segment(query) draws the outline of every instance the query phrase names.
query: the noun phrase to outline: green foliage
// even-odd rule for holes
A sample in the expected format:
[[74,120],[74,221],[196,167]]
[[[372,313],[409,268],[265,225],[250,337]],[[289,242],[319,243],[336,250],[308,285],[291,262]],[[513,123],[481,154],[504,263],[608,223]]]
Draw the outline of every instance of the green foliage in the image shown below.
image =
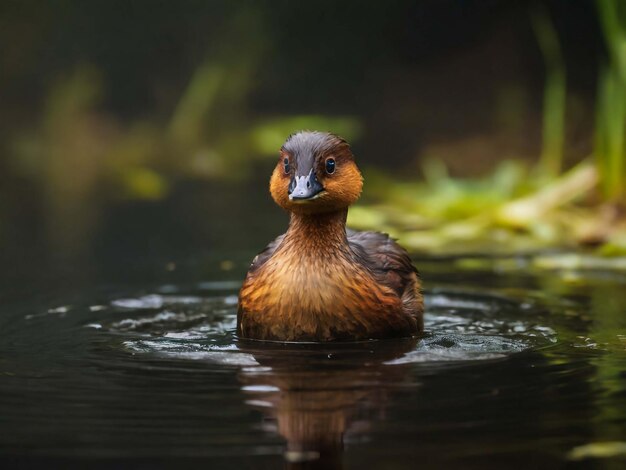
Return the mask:
[[[52,218],[62,224],[81,219],[104,193],[113,197],[151,200],[164,198],[178,179],[212,179],[243,180],[255,169],[254,159],[274,158],[286,136],[300,129],[330,130],[353,142],[365,133],[358,116],[306,114],[260,116],[252,103],[269,41],[264,20],[253,8],[233,9],[225,34],[193,72],[176,103],[160,115],[125,121],[102,112],[98,106],[107,89],[96,67],[81,64],[50,86],[39,122],[12,143],[12,164],[20,172],[41,180]],[[600,183],[606,201],[623,201],[626,189],[624,134],[626,130],[626,6],[616,0],[597,0],[597,10],[608,49],[608,61],[599,75],[595,130],[595,168],[586,161],[563,173],[567,84],[562,47],[547,10],[539,6],[531,11],[531,22],[545,65],[542,148],[537,167],[503,159],[491,175],[476,180],[450,178],[445,165],[434,156],[422,164],[423,181],[412,179],[400,181],[373,168],[366,171],[368,205],[359,205],[350,214],[350,223],[355,227],[387,231],[400,238],[410,249],[446,252],[490,251],[497,245],[507,252],[601,241],[603,254],[618,255],[626,252],[623,233],[610,225],[615,221],[598,214],[597,206],[586,205]],[[515,129],[524,97],[513,84],[499,113]]]
[[542,150],[539,167],[542,176],[552,178],[558,175],[562,169],[563,152],[565,133],[566,87],[566,72],[560,44],[557,33],[547,11],[544,7],[538,6],[531,14],[532,24],[544,61],[546,69],[543,103],[543,119]]
[[344,116],[302,115],[296,116],[277,117],[266,119],[254,126],[251,132],[252,149],[259,154],[275,156],[288,135],[298,130],[315,130],[332,132],[341,136],[349,141],[353,141],[360,137],[362,131],[360,123],[356,117]]
[[[598,14],[610,58],[599,74],[595,129],[595,166],[585,161],[562,174],[565,133],[566,73],[561,46],[554,26],[546,9],[539,6],[531,11],[531,21],[546,67],[543,107],[542,153],[536,169],[527,169],[509,162],[501,163],[492,176],[479,180],[463,181],[450,178],[443,163],[433,159],[422,169],[426,181],[396,184],[380,176],[373,178],[378,204],[358,208],[349,219],[356,227],[387,230],[413,250],[464,253],[475,251],[493,253],[495,249],[508,253],[552,247],[574,247],[589,243],[601,245],[595,253],[605,256],[622,256],[626,251],[626,224],[619,210],[608,210],[616,204],[594,205],[588,203],[598,187],[603,188],[605,202],[623,204],[626,190],[626,150],[624,138],[626,131],[626,5],[618,0],[597,0]],[[560,259],[548,258],[546,263],[559,265]],[[540,178],[528,179],[533,173]]]
[[179,101],[170,120],[168,131],[171,138],[184,145],[197,144],[202,141],[205,131],[204,120],[213,111],[214,115],[218,113],[215,110],[215,103],[221,87],[228,78],[227,71],[222,67],[206,64],[199,67],[194,73],[188,86]]
[[598,91],[595,130],[595,153],[600,173],[605,197],[613,201],[623,200],[626,188],[625,175],[625,169],[626,149],[624,145],[624,134],[626,130],[626,10],[624,5],[617,0],[597,0],[599,18],[608,51],[608,62],[601,71],[598,83]]
[[594,442],[573,448],[568,454],[568,459],[573,460],[577,460],[607,458],[626,455],[626,442],[620,442],[610,441],[608,442]]
[[219,45],[193,73],[169,116],[140,118],[127,122],[105,114],[97,107],[107,88],[95,66],[78,65],[72,73],[60,77],[50,88],[40,122],[13,142],[13,160],[16,170],[39,179],[52,190],[62,206],[70,197],[67,187],[80,186],[82,196],[96,193],[98,186],[107,185],[115,189],[108,193],[120,198],[159,199],[167,196],[172,182],[180,178],[243,180],[254,170],[250,160],[276,155],[286,136],[299,129],[315,129],[333,131],[353,141],[362,133],[359,119],[350,116],[292,115],[257,116],[249,102],[266,47],[263,22],[253,7],[237,10],[227,22],[232,23]]
[[597,185],[597,173],[593,166],[585,162],[547,184],[529,179],[530,170],[520,163],[512,161],[503,161],[492,174],[482,179],[464,180],[450,178],[441,163],[432,161],[424,169],[425,183],[407,182],[390,184],[390,178],[370,170],[365,174],[368,194],[379,202],[354,208],[349,214],[348,223],[356,228],[365,229],[384,230],[396,237],[411,250],[445,253],[495,252],[506,253],[535,251],[540,248],[574,246],[578,237],[584,236],[591,212],[575,209],[577,201]]

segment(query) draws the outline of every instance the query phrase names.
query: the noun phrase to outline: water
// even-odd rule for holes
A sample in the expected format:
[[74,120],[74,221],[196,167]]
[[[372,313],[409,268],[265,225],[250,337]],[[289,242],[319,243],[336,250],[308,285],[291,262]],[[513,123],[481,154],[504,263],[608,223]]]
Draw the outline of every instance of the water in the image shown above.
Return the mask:
[[177,265],[141,266],[117,276],[118,283],[100,277],[72,285],[47,276],[24,288],[3,291],[0,354],[0,460],[12,467],[66,467],[72,465],[95,467],[163,468],[202,465],[212,468],[503,468],[616,468],[624,462],[626,403],[626,328],[624,279],[609,273],[588,273],[586,277],[503,269],[488,261],[467,270],[455,260],[418,260],[426,283],[426,333],[422,338],[323,345],[270,343],[237,339],[235,332],[236,296],[249,254],[240,254],[228,263],[198,259]]

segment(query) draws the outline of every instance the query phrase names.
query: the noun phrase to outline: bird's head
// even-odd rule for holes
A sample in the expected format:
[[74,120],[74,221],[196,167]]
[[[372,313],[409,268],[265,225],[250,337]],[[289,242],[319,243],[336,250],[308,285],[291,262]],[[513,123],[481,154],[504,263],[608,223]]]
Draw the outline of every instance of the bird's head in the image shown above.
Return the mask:
[[329,212],[345,209],[359,198],[363,185],[362,177],[349,146],[345,140],[333,134],[320,132],[301,131],[291,135],[281,148],[279,160],[273,172],[270,182],[270,191],[275,202],[287,211],[307,214]]

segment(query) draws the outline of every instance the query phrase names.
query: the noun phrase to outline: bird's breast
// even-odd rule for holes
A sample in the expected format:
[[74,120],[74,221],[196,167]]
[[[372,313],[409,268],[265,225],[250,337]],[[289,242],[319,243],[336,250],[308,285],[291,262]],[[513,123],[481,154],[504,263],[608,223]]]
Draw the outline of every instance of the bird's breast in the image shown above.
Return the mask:
[[352,337],[367,337],[386,320],[386,316],[401,309],[401,300],[388,288],[377,284],[368,270],[343,256],[310,259],[277,254],[266,262],[260,270],[247,278],[240,295],[241,330],[251,332],[248,336],[272,338],[286,338],[294,340],[311,339],[336,339],[344,335]]

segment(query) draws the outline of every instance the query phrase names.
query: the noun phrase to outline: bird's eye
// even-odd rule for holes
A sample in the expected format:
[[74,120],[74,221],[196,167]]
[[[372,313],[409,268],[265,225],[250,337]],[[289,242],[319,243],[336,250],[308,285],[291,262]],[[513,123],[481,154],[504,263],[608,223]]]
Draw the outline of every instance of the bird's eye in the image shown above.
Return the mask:
[[335,171],[336,164],[334,158],[328,158],[325,163],[325,168],[327,173],[330,174],[334,173]]
[[285,157],[283,161],[284,169],[285,174],[289,174],[290,172],[290,166],[289,159]]

